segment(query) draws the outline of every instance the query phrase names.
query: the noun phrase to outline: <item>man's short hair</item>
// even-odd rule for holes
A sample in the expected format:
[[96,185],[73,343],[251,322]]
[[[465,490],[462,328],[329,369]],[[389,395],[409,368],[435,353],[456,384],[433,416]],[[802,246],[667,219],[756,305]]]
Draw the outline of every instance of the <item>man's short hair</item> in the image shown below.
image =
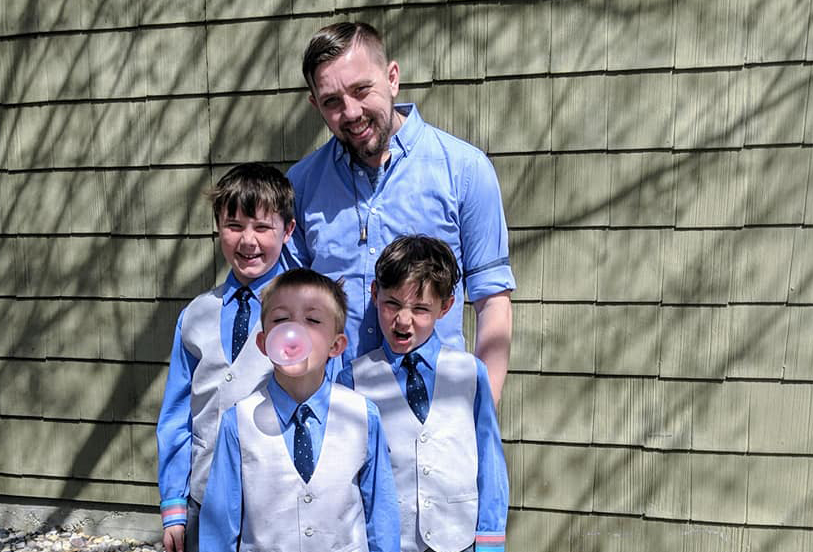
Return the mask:
[[262,293],[261,321],[264,331],[266,327],[266,318],[269,314],[271,308],[269,298],[280,289],[287,288],[310,287],[323,291],[333,299],[334,305],[334,314],[337,333],[344,333],[347,313],[347,296],[343,289],[343,278],[336,281],[309,268],[296,268],[276,276],[265,288]]
[[286,226],[294,219],[294,192],[291,184],[281,171],[268,163],[244,163],[235,166],[226,173],[207,194],[212,203],[215,220],[219,225],[221,212],[225,208],[228,216],[233,218],[238,208],[248,217],[255,217],[257,210],[262,209],[267,214],[278,213]]
[[378,30],[366,23],[358,22],[341,22],[324,27],[317,32],[311,39],[307,47],[303,58],[302,71],[305,79],[311,92],[315,92],[314,76],[319,65],[330,62],[345,54],[352,46],[360,44],[365,46],[368,50],[385,67],[388,61],[385,44]]
[[443,300],[453,296],[455,287],[461,278],[460,270],[453,252],[445,241],[423,235],[404,235],[397,238],[385,247],[375,266],[376,285],[385,289],[395,288],[407,282],[414,282],[418,288],[418,293],[422,293],[424,285],[429,284],[437,296]]

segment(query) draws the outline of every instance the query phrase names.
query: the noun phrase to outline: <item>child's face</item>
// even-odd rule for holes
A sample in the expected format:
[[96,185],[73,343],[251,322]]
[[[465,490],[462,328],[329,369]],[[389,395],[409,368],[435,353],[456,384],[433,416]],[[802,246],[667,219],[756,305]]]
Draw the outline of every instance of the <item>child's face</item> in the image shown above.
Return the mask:
[[233,216],[229,216],[225,206],[219,217],[218,228],[222,252],[226,260],[231,266],[238,281],[245,286],[273,268],[279,258],[282,247],[289,239],[295,226],[294,220],[287,227],[277,212],[268,212],[258,207],[254,217],[247,217],[239,207]]
[[264,329],[257,336],[257,345],[265,356],[267,352],[265,346],[266,335],[276,326],[285,322],[297,322],[306,328],[312,343],[312,350],[306,361],[290,366],[275,366],[275,375],[293,378],[309,377],[314,379],[316,385],[320,384],[328,359],[340,355],[347,345],[347,338],[336,326],[335,303],[332,297],[324,290],[310,286],[284,286],[263,300],[269,302],[267,315],[263,322]]
[[419,295],[417,283],[408,281],[395,288],[380,288],[374,281],[372,287],[372,297],[377,309],[379,324],[386,340],[393,352],[400,354],[408,353],[423,344],[431,335],[437,320],[443,317],[450,309],[454,301],[453,296],[444,300],[437,296],[431,285],[425,285]]

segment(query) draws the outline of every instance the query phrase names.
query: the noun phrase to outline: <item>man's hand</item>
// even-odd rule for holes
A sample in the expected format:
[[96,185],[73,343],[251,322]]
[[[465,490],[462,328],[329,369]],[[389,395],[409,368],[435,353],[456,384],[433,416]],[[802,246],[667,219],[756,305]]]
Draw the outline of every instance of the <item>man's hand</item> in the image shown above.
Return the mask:
[[163,545],[166,552],[184,552],[185,529],[185,525],[172,525],[164,529],[163,538]]
[[493,400],[496,407],[499,401],[508,368],[512,329],[512,309],[510,299],[510,291],[505,291],[476,301],[473,305],[477,318],[476,330],[475,355],[483,361],[487,367]]

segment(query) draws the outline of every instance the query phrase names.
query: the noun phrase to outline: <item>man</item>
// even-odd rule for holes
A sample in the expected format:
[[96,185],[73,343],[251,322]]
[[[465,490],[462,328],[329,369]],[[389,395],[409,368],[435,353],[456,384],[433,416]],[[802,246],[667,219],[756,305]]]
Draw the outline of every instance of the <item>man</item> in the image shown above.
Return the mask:
[[[496,173],[485,155],[474,147],[423,122],[414,104],[394,104],[399,88],[399,65],[389,60],[381,37],[373,27],[362,23],[338,23],[321,29],[311,40],[304,55],[303,73],[310,89],[310,99],[335,137],[291,168],[288,175],[296,191],[295,215],[297,223],[291,248],[304,264],[332,278],[344,277],[350,305],[346,327],[349,343],[343,358],[345,363],[382,345],[382,336],[370,295],[376,259],[385,246],[400,234],[424,234],[447,241],[463,271],[465,288],[476,312],[475,354],[487,365],[494,402],[499,400],[508,366],[512,322],[510,296],[515,284],[508,257],[507,232]],[[463,283],[454,290],[458,300],[437,328],[443,343],[462,350]]]

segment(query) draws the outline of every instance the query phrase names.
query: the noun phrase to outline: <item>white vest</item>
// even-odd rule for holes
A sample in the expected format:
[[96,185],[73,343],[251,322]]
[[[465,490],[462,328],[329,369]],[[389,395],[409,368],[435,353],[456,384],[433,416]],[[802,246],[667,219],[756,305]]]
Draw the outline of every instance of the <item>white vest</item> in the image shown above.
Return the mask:
[[239,551],[246,552],[368,552],[365,516],[357,476],[366,458],[368,435],[367,405],[364,397],[342,386],[332,385],[325,433],[318,461],[310,481],[305,483],[296,469],[281,432],[278,418],[271,398],[265,386],[237,404],[237,421],[242,459],[243,497],[243,515]]
[[271,362],[261,354],[255,343],[260,324],[255,324],[238,356],[233,363],[227,360],[222,347],[220,322],[224,284],[209,292],[198,296],[189,304],[184,313],[181,330],[182,343],[190,353],[200,360],[192,376],[191,391],[192,439],[190,494],[193,499],[202,503],[222,414],[239,400],[246,397],[263,384],[274,368]]
[[442,347],[438,357],[433,396],[428,416],[422,426],[411,410],[397,382],[383,349],[378,349],[353,361],[353,376],[356,390],[371,399],[379,407],[384,428],[391,451],[391,460],[399,497],[401,521],[401,552],[421,552],[430,547],[439,552],[457,552],[471,545],[474,540],[478,515],[478,492],[477,483],[478,457],[473,412],[477,381],[475,357],[467,353]]

